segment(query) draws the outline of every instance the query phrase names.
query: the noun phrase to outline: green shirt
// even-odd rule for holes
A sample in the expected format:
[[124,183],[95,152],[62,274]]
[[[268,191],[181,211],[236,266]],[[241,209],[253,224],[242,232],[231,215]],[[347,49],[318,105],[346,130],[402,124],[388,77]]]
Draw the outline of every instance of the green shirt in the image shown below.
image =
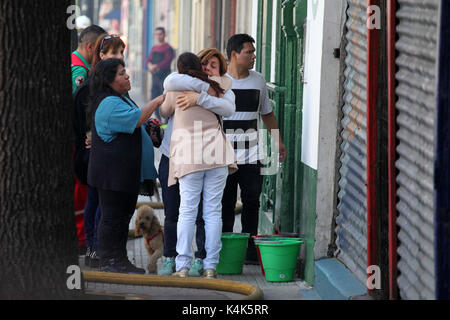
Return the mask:
[[[72,72],[72,95],[82,83],[87,80],[88,76],[88,73],[85,68],[84,68],[80,66],[72,66],[71,70]],[[90,66],[84,58],[78,51],[74,51],[73,54],[77,55],[82,61],[87,68],[88,69],[90,69]]]

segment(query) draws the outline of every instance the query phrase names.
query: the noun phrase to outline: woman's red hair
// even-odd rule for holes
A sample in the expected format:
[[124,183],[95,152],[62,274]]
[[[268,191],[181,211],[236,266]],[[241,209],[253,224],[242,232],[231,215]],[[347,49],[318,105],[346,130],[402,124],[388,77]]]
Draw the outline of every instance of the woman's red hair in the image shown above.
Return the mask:
[[207,63],[212,57],[217,57],[219,61],[220,66],[219,71],[221,76],[225,75],[227,71],[227,65],[225,57],[223,55],[218,49],[214,48],[206,48],[199,52],[197,55],[201,62],[203,64]]

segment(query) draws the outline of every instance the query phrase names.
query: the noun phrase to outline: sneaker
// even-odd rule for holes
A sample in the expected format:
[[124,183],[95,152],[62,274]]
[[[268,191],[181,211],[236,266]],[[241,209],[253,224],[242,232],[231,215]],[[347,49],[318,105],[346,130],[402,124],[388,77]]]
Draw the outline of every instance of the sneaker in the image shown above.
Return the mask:
[[90,265],[90,257],[92,253],[92,249],[89,245],[89,247],[87,247],[85,255],[84,263],[86,267],[89,267]]
[[92,268],[98,268],[99,266],[100,259],[99,258],[96,252],[97,251],[93,251],[90,256],[90,262],[89,266]]
[[194,261],[191,265],[191,267],[189,271],[189,276],[192,277],[201,277],[203,273],[203,260],[198,258],[194,260]]
[[175,258],[169,258],[169,257],[165,259],[159,271],[158,270],[158,275],[168,276],[172,275],[175,271]]
[[216,270],[212,269],[206,269],[204,272],[204,277],[206,278],[210,278],[212,279],[217,278],[217,274]]
[[171,275],[177,277],[185,278],[189,276],[189,270],[187,269],[183,269],[181,270],[176,272]]

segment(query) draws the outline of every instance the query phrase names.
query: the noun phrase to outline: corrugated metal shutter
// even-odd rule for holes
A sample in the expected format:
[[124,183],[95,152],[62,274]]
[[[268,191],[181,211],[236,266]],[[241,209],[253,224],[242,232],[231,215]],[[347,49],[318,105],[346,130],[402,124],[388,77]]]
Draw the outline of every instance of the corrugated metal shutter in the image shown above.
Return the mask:
[[342,154],[340,159],[341,163],[340,173],[341,177],[339,184],[340,190],[338,196],[339,200],[338,213],[336,220],[336,244],[338,248],[336,255],[354,274],[361,282],[365,283],[367,278],[366,270],[367,266],[367,217],[366,188],[367,174],[366,165],[367,137],[366,95],[367,35],[366,12],[367,0],[348,0],[348,19],[346,24],[347,28],[346,38],[348,42],[346,49],[344,95],[343,119],[341,123],[343,130],[341,134],[343,141],[340,147]]
[[399,113],[397,120],[398,128],[397,136],[399,143],[397,150],[399,157],[396,166],[399,171],[397,178],[398,186],[398,200],[397,207],[399,214],[397,221],[399,229],[398,237],[399,241],[398,284],[401,299],[435,299],[434,254],[434,161],[435,157],[434,148],[436,101],[436,81],[437,31],[439,0],[400,0],[397,15],[399,22],[397,29],[399,39],[396,45],[399,55],[397,59],[398,71],[396,78],[398,82],[397,90],[398,100],[396,107]]

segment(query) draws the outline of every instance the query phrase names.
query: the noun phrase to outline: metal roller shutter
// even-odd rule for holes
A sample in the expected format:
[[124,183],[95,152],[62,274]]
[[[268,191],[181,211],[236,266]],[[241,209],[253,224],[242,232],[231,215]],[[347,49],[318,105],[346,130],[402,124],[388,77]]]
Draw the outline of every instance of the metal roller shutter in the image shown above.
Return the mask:
[[344,95],[343,119],[341,123],[343,129],[341,135],[343,142],[340,147],[342,154],[340,159],[341,165],[340,172],[341,178],[339,182],[340,190],[338,194],[339,203],[338,208],[338,215],[336,219],[336,244],[338,249],[336,255],[355,275],[361,282],[365,283],[367,278],[366,272],[367,264],[367,220],[366,215],[367,209],[366,192],[367,170],[366,166],[367,150],[366,80],[367,76],[366,68],[367,62],[367,31],[366,16],[367,0],[348,0],[347,19],[346,27],[347,27],[346,39],[348,43],[346,49]]
[[399,215],[397,222],[399,228],[398,267],[399,272],[398,285],[401,299],[435,299],[434,262],[434,161],[435,157],[434,148],[436,101],[436,81],[437,31],[439,0],[399,0],[397,33],[399,38],[396,47],[398,51],[397,65],[398,69],[396,76],[398,83],[396,92],[398,99],[396,106],[398,113],[397,124],[399,128],[397,134],[399,143],[397,150],[399,157],[396,166],[399,171],[397,178],[398,187],[397,192],[398,199],[397,208]]

